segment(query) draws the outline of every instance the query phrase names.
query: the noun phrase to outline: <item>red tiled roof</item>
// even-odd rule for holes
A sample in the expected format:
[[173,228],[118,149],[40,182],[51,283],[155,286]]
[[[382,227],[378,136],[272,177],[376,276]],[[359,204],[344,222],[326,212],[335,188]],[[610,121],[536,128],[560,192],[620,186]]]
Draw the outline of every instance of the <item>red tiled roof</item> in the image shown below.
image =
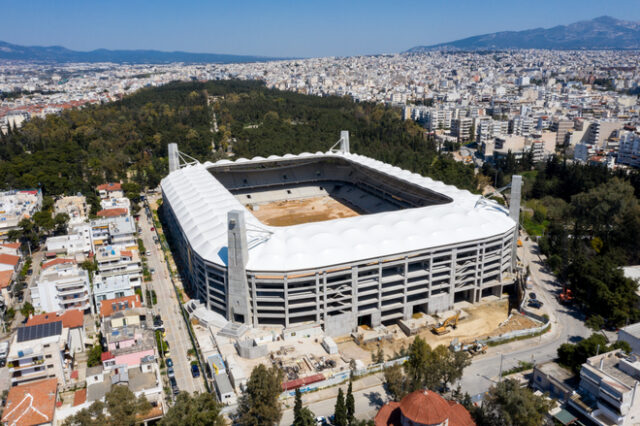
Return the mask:
[[79,371],[77,370],[73,370],[71,373],[70,378],[73,379],[78,379],[79,377]]
[[101,355],[101,361],[104,362],[104,361],[109,360],[115,358],[113,354],[109,351],[105,352],[104,351]]
[[375,426],[401,426],[401,413],[399,407],[400,403],[392,401],[381,407],[379,411],[374,418],[374,422]]
[[28,319],[26,326],[36,325],[54,322],[58,321],[62,321],[63,327],[68,328],[74,328],[83,327],[84,321],[84,315],[82,311],[78,309],[70,309],[61,314],[55,313],[46,313],[38,315],[35,315]]
[[0,264],[6,264],[11,265],[15,267],[19,262],[21,257],[17,256],[8,254],[0,253]]
[[7,288],[10,284],[12,279],[13,271],[9,270],[7,271],[0,271],[0,289]]
[[475,422],[472,419],[468,411],[461,405],[454,401],[448,401],[438,394],[429,390],[419,390],[411,393],[404,397],[399,403],[393,402],[384,405],[379,411],[375,418],[375,426],[399,426],[405,418],[414,423],[429,425],[440,424],[448,420],[448,426],[475,426]]
[[57,258],[50,261],[43,263],[42,268],[42,269],[46,269],[52,266],[58,265],[61,264],[74,264],[77,262],[73,259],[67,258]]
[[141,301],[139,296],[137,294],[119,298],[106,300],[101,301],[100,312],[101,317],[107,317],[111,316],[114,312],[121,311],[127,309],[141,306]]
[[97,190],[99,191],[103,190],[110,191],[114,191],[121,190],[121,184],[119,183],[106,183],[97,186]]
[[0,244],[2,246],[14,249],[19,249],[21,244],[17,242],[14,242],[10,243],[4,243]]
[[85,388],[78,390],[74,393],[74,398],[73,405],[74,407],[82,404],[86,401],[87,395],[87,390],[88,389]]
[[23,425],[27,426],[36,425],[53,422],[53,418],[57,394],[57,378],[52,378],[44,380],[21,385],[10,388],[2,418],[2,422],[12,425]]
[[112,217],[123,216],[127,214],[128,214],[128,212],[126,208],[110,208],[112,209],[107,209],[101,210],[97,212],[97,216],[104,217]]

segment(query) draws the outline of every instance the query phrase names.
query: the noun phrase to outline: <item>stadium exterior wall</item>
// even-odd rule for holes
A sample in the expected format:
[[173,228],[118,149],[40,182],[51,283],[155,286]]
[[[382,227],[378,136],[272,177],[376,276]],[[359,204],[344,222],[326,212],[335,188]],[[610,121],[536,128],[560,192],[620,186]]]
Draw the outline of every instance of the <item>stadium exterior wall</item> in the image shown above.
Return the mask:
[[[323,266],[317,269],[274,272],[247,270],[247,288],[251,312],[246,321],[256,326],[280,326],[292,328],[305,324],[317,324],[323,326],[326,333],[334,336],[348,334],[360,324],[377,325],[410,318],[415,312],[436,313],[451,309],[455,302],[465,300],[473,303],[488,295],[501,295],[506,286],[513,284],[515,276],[511,259],[515,228],[515,222],[514,227],[506,232],[482,239],[347,263]],[[232,319],[228,298],[228,274],[226,268],[203,259],[191,246],[163,190],[163,211],[183,277],[193,294],[210,309]]]

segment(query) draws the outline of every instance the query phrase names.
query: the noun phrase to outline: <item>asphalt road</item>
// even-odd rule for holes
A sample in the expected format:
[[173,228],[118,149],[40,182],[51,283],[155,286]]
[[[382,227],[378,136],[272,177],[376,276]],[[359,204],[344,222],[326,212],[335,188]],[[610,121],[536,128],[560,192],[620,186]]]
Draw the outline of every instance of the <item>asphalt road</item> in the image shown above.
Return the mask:
[[162,251],[159,244],[154,243],[153,238],[156,234],[149,229],[154,226],[152,222],[148,221],[145,214],[141,213],[139,222],[140,234],[146,249],[151,252],[147,259],[147,263],[150,271],[153,267],[155,271],[152,275],[152,281],[146,284],[147,288],[155,290],[157,298],[157,304],[151,308],[155,312],[161,315],[167,335],[166,339],[169,344],[171,358],[174,364],[174,369],[177,383],[180,390],[192,393],[196,391],[201,392],[206,391],[202,378],[202,371],[200,377],[195,379],[191,376],[190,363],[187,358],[187,352],[192,346],[184,320],[180,312],[179,303],[169,276]]
[[584,324],[582,314],[571,308],[558,303],[555,296],[562,289],[555,277],[545,267],[538,254],[538,245],[531,241],[523,241],[523,246],[520,252],[523,257],[524,264],[529,266],[534,285],[532,291],[536,293],[538,299],[543,301],[552,323],[550,332],[538,337],[489,348],[486,355],[479,356],[473,360],[472,365],[465,369],[464,376],[460,382],[463,390],[473,395],[480,394],[486,392],[490,386],[496,382],[499,376],[501,362],[503,371],[518,365],[518,361],[538,363],[546,362],[555,358],[557,354],[557,349],[560,345],[569,341],[574,342],[581,338],[590,336],[591,332]]

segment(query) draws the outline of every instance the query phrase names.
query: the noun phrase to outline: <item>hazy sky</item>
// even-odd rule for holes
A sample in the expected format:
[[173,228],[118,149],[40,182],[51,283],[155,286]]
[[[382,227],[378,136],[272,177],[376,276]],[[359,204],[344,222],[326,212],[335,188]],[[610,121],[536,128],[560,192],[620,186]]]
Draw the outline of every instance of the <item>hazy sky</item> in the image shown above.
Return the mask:
[[540,0],[534,1],[508,0],[415,0],[292,1],[278,0],[253,1],[241,0],[229,1],[165,0],[144,1],[99,0],[67,1],[18,0],[1,3],[0,40],[23,45],[60,45],[77,50],[91,50],[97,48],[179,50],[195,52],[307,57],[320,56],[340,56],[399,52],[417,45],[428,45],[490,32],[546,27],[607,15],[622,19],[640,21],[640,0]]

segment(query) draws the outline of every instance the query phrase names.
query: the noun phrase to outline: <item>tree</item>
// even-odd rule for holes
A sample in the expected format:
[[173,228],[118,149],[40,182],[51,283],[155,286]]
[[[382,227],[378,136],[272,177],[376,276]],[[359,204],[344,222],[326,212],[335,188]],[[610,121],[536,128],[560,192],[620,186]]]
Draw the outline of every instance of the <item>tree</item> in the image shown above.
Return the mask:
[[295,392],[294,415],[294,419],[293,426],[316,426],[315,416],[307,407],[303,407],[300,389],[298,387]]
[[352,425],[355,419],[355,400],[353,395],[352,386],[352,381],[350,378],[346,396],[345,400],[345,404],[348,424]]
[[29,302],[25,302],[21,308],[20,311],[22,315],[24,318],[28,318],[30,315],[34,313],[35,309],[31,303]]
[[102,360],[101,361],[102,347],[101,345],[102,344],[98,343],[91,347],[91,348],[88,353],[88,357],[87,364],[88,367],[93,367],[101,364]]
[[631,349],[628,343],[624,341],[619,341],[609,346],[605,337],[602,334],[594,333],[589,337],[575,344],[567,343],[560,345],[557,351],[558,355],[558,359],[561,364],[573,370],[577,374],[582,366],[589,358],[598,354],[611,351],[617,349],[621,349],[626,352],[630,352]]
[[544,423],[545,416],[551,407],[551,403],[541,396],[537,396],[530,390],[526,388],[522,388],[516,380],[508,379],[500,382],[490,388],[484,402],[483,407],[479,416],[484,419],[481,421],[475,421],[479,424],[486,424],[510,426],[538,426]]
[[336,401],[334,415],[334,419],[333,424],[336,426],[348,426],[348,419],[346,407],[343,392],[341,388],[339,389]]
[[239,422],[244,425],[251,426],[271,425],[276,424],[280,421],[281,415],[281,408],[278,398],[281,392],[282,372],[275,367],[267,368],[261,364],[254,368],[247,383],[246,388],[239,401],[238,414]]
[[169,409],[160,422],[161,426],[179,426],[183,425],[200,426],[210,425],[215,426],[224,426],[226,423],[221,413],[221,409],[220,405],[215,399],[214,394],[208,393],[196,393],[192,395],[186,392],[181,392],[177,397],[175,403]]
[[[64,424],[70,426],[96,426],[100,425],[117,426],[134,426],[137,422],[136,416],[143,415],[149,412],[152,407],[144,395],[137,397],[131,392],[127,386],[119,385],[115,385],[105,396],[105,402],[97,401],[90,406],[67,418]],[[106,416],[104,411],[106,408]]]
[[395,364],[384,369],[384,377],[386,389],[394,401],[399,401],[408,393],[407,384],[407,379],[403,371],[403,366],[399,364]]

